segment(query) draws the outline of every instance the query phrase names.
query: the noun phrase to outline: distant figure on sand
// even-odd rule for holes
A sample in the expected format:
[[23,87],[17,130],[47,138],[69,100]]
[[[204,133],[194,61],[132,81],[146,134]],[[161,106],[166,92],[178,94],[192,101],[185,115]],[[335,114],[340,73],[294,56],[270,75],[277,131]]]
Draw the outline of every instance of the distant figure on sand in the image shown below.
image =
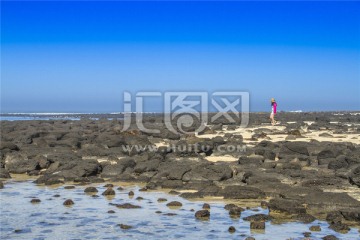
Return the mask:
[[271,104],[272,108],[270,116],[271,124],[274,125],[276,124],[276,122],[274,118],[277,110],[277,104],[274,98],[271,98]]

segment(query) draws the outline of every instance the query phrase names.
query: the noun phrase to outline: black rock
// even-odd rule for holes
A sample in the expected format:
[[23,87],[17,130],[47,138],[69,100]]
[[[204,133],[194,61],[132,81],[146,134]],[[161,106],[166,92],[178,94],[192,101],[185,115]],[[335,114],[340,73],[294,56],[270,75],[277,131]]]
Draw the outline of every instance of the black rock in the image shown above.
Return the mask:
[[265,193],[259,189],[253,187],[237,186],[228,186],[223,190],[224,198],[227,199],[254,199],[265,198]]
[[312,231],[321,231],[321,227],[318,225],[312,225],[314,226],[310,226],[309,230]]
[[68,199],[64,201],[63,205],[68,206],[70,206],[74,204],[74,202],[70,199]]
[[239,218],[241,216],[241,212],[245,210],[244,209],[240,207],[237,206],[235,207],[230,208],[229,213],[230,217],[235,218]]
[[269,209],[270,213],[272,212],[276,212],[288,214],[302,214],[306,213],[306,210],[304,206],[303,206],[298,202],[294,200],[290,200],[277,198],[275,199],[271,199],[269,202]]
[[202,208],[205,209],[210,209],[210,205],[206,203],[204,203]]
[[251,222],[250,225],[250,229],[265,229],[265,222],[257,221],[253,222]]
[[322,238],[324,240],[340,240],[338,238],[333,235],[328,235]]
[[102,194],[102,195],[107,196],[114,196],[115,195],[115,191],[110,187],[106,189]]
[[173,202],[168,202],[170,203],[166,204],[166,206],[171,207],[181,207],[182,205],[182,203],[177,201],[171,201]]
[[295,219],[304,223],[310,223],[316,220],[317,219],[313,216],[309,214],[306,214],[302,213],[304,214],[299,214],[293,217],[293,219]]
[[42,201],[39,199],[35,198],[30,201],[32,203],[39,203]]
[[88,187],[86,188],[85,188],[84,192],[87,193],[97,193],[98,191],[96,187]]
[[348,232],[350,229],[348,225],[346,224],[340,223],[342,222],[338,222],[336,223],[330,224],[329,228],[337,232]]
[[244,218],[245,221],[267,221],[272,219],[269,215],[263,214],[254,214],[256,215],[252,215]]
[[141,208],[141,206],[135,205],[129,203],[119,204],[114,204],[110,203],[110,205],[113,205],[121,209],[136,209]]
[[195,213],[195,217],[198,219],[204,220],[209,219],[210,215],[210,212],[207,210],[200,210]]
[[234,226],[230,226],[228,229],[228,230],[230,233],[234,233],[236,230]]
[[123,224],[119,224],[118,226],[122,229],[127,230],[132,228],[132,226]]

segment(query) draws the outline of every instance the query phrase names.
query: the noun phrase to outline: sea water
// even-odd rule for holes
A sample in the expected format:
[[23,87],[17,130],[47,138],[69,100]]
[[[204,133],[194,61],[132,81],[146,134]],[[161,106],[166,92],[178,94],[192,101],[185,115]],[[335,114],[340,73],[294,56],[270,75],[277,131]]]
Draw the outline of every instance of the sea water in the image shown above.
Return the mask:
[[[302,233],[309,232],[309,227],[313,225],[321,225],[322,232],[311,232],[311,239],[319,239],[331,233],[341,239],[359,239],[359,229],[353,228],[346,234],[337,233],[328,228],[328,223],[317,220],[309,224],[305,224],[298,222],[293,222],[278,224],[271,222],[266,222],[266,228],[262,231],[250,231],[250,222],[244,221],[243,218],[258,213],[268,214],[268,210],[258,207],[254,207],[242,212],[241,217],[236,219],[230,217],[224,207],[227,201],[207,199],[199,201],[191,201],[159,191],[139,191],[141,186],[116,182],[114,189],[117,194],[113,197],[102,196],[101,193],[106,190],[105,183],[82,186],[73,184],[74,189],[65,189],[63,184],[53,187],[36,185],[30,180],[6,180],[4,188],[0,190],[0,201],[1,221],[0,233],[1,239],[140,239],[244,239],[249,236],[259,239],[305,239]],[[197,210],[201,210],[205,202],[210,204],[210,220],[197,220],[194,215]],[[138,209],[120,209],[110,203],[118,204],[127,203],[142,206]],[[88,186],[95,186],[99,190],[98,197],[93,197],[83,191]],[[165,205],[171,201],[180,201],[183,205],[179,208],[170,208]],[[66,199],[72,199],[75,204],[69,207],[62,205]],[[133,227],[127,230],[121,229],[117,224],[125,224]],[[229,226],[233,226],[237,229],[235,233],[228,233]],[[36,204],[29,202],[35,197],[42,201]],[[167,202],[158,202],[157,198],[166,198]],[[134,191],[134,197],[129,197],[128,191]],[[122,186],[124,190],[117,190],[118,186]],[[116,212],[112,214],[108,213],[109,209]],[[140,196],[142,200],[136,199]],[[166,215],[170,213],[175,215]]]

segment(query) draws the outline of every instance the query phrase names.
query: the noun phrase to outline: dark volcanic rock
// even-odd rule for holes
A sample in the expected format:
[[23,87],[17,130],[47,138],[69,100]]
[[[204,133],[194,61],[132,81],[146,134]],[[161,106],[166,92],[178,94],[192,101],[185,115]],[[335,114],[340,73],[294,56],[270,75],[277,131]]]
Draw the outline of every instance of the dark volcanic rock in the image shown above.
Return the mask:
[[230,226],[228,229],[228,230],[230,233],[234,233],[236,230],[234,226]]
[[74,204],[74,202],[70,199],[68,199],[64,201],[63,205],[68,206],[70,206]]
[[173,202],[168,202],[170,203],[166,204],[166,206],[171,207],[181,207],[182,205],[182,203],[177,201],[171,201]]
[[334,158],[336,157],[334,153],[331,149],[326,149],[322,150],[322,151],[318,153],[317,158],[319,160],[323,159]]
[[185,173],[183,177],[183,181],[202,181],[206,180],[215,181],[223,181],[228,179],[232,177],[233,172],[231,168],[227,165],[223,164],[214,165],[216,164],[208,164],[204,165],[200,165],[195,167],[191,169],[191,171]]
[[114,196],[115,195],[115,191],[110,187],[106,189],[102,194],[102,195],[107,196]]
[[19,148],[16,144],[10,142],[0,141],[0,150],[8,150],[17,151],[21,150]]
[[259,189],[251,187],[239,186],[227,186],[223,191],[224,198],[227,199],[254,199],[265,198],[265,193]]
[[328,235],[322,238],[324,240],[339,240],[336,236],[332,235]]
[[18,153],[13,153],[15,154],[8,155],[6,158],[6,163],[5,167],[10,173],[21,174],[30,172],[36,170],[41,170],[37,161],[32,159],[28,159],[24,156],[23,155]]
[[350,230],[349,226],[340,222],[335,223],[331,224],[330,224],[329,228],[337,232],[348,232]]
[[267,221],[272,219],[271,216],[264,214],[254,214],[256,215],[252,215],[244,218],[245,221]]
[[360,165],[355,165],[357,166],[352,167],[351,172],[349,177],[350,183],[351,183],[359,187],[360,187]]
[[298,202],[294,200],[290,200],[277,198],[278,199],[271,199],[269,202],[269,209],[270,213],[274,212],[288,214],[302,214],[306,213],[306,209]]
[[261,165],[264,161],[264,156],[260,155],[254,155],[252,156],[241,156],[238,161],[238,164],[243,165],[251,164],[254,165]]
[[115,204],[111,203],[109,204],[117,207],[121,209],[136,209],[141,208],[141,206],[135,205],[129,203],[119,204]]
[[348,160],[346,156],[345,155],[341,155],[337,157],[336,158],[336,159],[330,161],[328,165],[328,168],[331,169],[335,170],[343,168],[347,168],[349,164],[348,165]]
[[88,187],[86,188],[85,188],[84,192],[87,193],[95,193],[99,191],[95,188],[97,187]]
[[118,226],[122,229],[127,230],[132,228],[132,226],[123,224],[119,224]]
[[181,193],[180,196],[181,197],[187,199],[202,198],[205,196],[199,192],[183,192],[185,193]]
[[257,221],[255,222],[251,222],[250,225],[250,229],[265,229],[265,222]]
[[300,214],[293,217],[293,219],[295,219],[304,223],[310,223],[316,220],[317,219],[313,216],[309,214]]
[[128,168],[127,165],[121,164],[109,164],[104,167],[101,174],[101,177],[107,178],[112,177],[116,177],[121,174]]
[[287,155],[300,155],[309,156],[309,152],[307,148],[308,147],[308,143],[304,142],[288,142],[284,143],[280,150],[279,154],[279,158],[282,158]]
[[204,220],[209,219],[210,215],[210,212],[207,210],[200,210],[195,213],[195,217],[198,219]]
[[349,221],[360,222],[360,210],[358,209],[359,210],[353,209],[349,209],[351,210],[340,210],[341,215],[343,216],[345,220]]
[[210,205],[206,203],[204,203],[202,208],[205,209],[210,209]]
[[11,177],[8,171],[4,168],[0,168],[0,178],[5,178],[3,179],[11,178]]
[[230,217],[235,218],[239,218],[241,216],[241,212],[245,210],[244,209],[240,207],[236,206],[234,207],[233,207],[229,209],[229,213]]
[[326,217],[326,221],[330,224],[338,223],[343,221],[344,219],[343,215],[338,211],[333,211],[335,212],[329,212]]
[[69,180],[73,180],[79,177],[83,177],[94,176],[98,174],[100,172],[101,168],[99,163],[95,160],[80,160],[76,161],[69,161],[61,163],[57,169],[56,168],[57,175],[64,177],[64,178]]
[[32,203],[39,203],[42,201],[39,199],[35,198],[30,201]]
[[310,226],[309,230],[312,231],[321,231],[321,227],[318,225],[312,225],[314,226]]
[[306,198],[304,199],[309,208],[321,209],[328,210],[334,210],[339,209],[350,208],[359,209],[360,207],[360,202],[351,197],[346,193],[321,192],[313,192],[308,194]]

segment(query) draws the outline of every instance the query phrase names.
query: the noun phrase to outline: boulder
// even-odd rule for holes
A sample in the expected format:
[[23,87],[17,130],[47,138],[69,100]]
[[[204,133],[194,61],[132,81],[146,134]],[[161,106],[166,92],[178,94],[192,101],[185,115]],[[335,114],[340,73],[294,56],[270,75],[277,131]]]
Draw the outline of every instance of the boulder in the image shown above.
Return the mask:
[[240,218],[241,214],[241,212],[245,211],[244,210],[243,208],[236,206],[232,207],[229,210],[229,214],[231,218]]
[[280,149],[279,154],[279,158],[283,158],[287,156],[297,156],[301,157],[305,156],[309,156],[308,145],[308,143],[304,142],[285,142]]
[[206,220],[210,218],[210,212],[207,210],[200,210],[195,213],[195,218],[202,220]]
[[226,186],[224,190],[223,189],[223,194],[225,199],[254,199],[265,198],[265,193],[259,189],[258,188],[242,186]]
[[310,223],[316,220],[317,219],[313,216],[309,214],[299,214],[293,217],[293,219],[294,219],[301,222],[306,223]]
[[335,223],[331,224],[330,224],[329,228],[337,232],[341,232],[344,233],[349,231],[350,229],[348,225],[340,222]]
[[340,210],[340,212],[344,219],[348,221],[358,222],[359,224],[360,220],[360,211],[359,209],[355,210],[357,209],[353,209],[349,210]]
[[110,187],[106,189],[102,194],[102,195],[107,196],[114,196],[115,195],[115,191]]
[[137,209],[141,208],[141,206],[135,205],[129,203],[119,204],[115,204],[111,203],[109,204],[118,207],[116,208],[125,209]]
[[87,193],[95,193],[99,191],[95,188],[97,187],[88,187],[86,188],[85,188],[84,192]]
[[314,226],[310,226],[309,229],[311,231],[317,231],[315,232],[321,231],[321,227],[318,225],[312,225]]
[[291,200],[287,199],[275,198],[277,199],[271,199],[269,202],[269,210],[270,214],[273,213],[279,213],[292,215],[295,214],[304,214],[307,212],[306,211],[305,207],[295,200]]
[[25,155],[16,152],[14,153],[8,154],[5,159],[5,168],[8,172],[17,174],[21,174],[30,172],[36,170],[40,170],[40,168],[38,162],[32,159],[28,159]]
[[182,205],[182,203],[178,201],[172,201],[168,203],[167,202],[166,206],[171,207],[181,207]]
[[69,199],[68,199],[64,201],[63,205],[66,206],[70,206],[74,204],[73,200]]
[[250,222],[257,221],[268,221],[272,219],[271,216],[264,214],[256,214],[243,218],[245,221],[252,221]]
[[336,157],[336,159],[330,160],[330,162],[328,164],[328,169],[339,170],[337,169],[346,168],[349,166],[347,159],[348,158],[344,155],[339,155],[341,156]]
[[350,171],[349,180],[351,184],[353,184],[359,187],[360,187],[360,165],[356,165],[354,166],[350,169]]
[[231,168],[227,165],[223,164],[214,165],[216,164],[206,164],[202,165],[198,165],[191,169],[191,171],[186,172],[183,176],[182,180],[185,181],[202,181],[206,180],[215,181],[223,181],[228,179],[232,177],[233,172]]
[[250,229],[265,229],[265,222],[259,221],[254,221],[256,222],[251,222],[250,225]]
[[7,169],[3,168],[0,168],[0,178],[6,179],[7,178],[11,178],[10,174]]
[[308,207],[309,208],[317,209],[330,210],[334,211],[335,210],[343,209],[348,208],[359,209],[360,207],[360,202],[351,197],[346,193],[324,192],[313,192],[308,194],[306,198],[304,200]]
[[336,236],[332,235],[327,235],[322,238],[324,240],[339,240]]

